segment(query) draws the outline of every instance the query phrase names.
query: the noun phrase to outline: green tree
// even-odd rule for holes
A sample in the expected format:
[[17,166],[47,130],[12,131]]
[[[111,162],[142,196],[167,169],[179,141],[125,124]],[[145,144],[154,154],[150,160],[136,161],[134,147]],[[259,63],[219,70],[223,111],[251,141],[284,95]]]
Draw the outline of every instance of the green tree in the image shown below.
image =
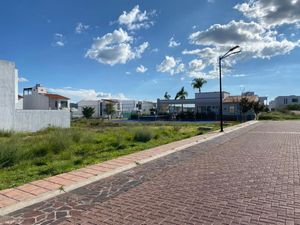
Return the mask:
[[207,81],[203,78],[194,78],[192,82],[192,84],[191,84],[194,89],[199,89],[199,94],[201,91],[201,89],[203,85],[207,83]]
[[[179,92],[178,91],[175,97],[175,100],[180,99],[185,100],[188,95],[188,94],[184,89],[184,88],[183,86]],[[183,111],[183,103],[182,105],[182,113]]]
[[111,118],[113,114],[115,114],[116,111],[114,106],[113,102],[110,102],[106,103],[104,111],[108,116],[108,120],[109,119]]
[[171,97],[172,96],[167,93],[169,92],[165,92],[164,96],[165,100],[169,100]]
[[87,106],[82,108],[82,112],[83,116],[87,119],[90,119],[93,115],[95,113],[95,109],[92,107]]
[[252,102],[249,101],[248,98],[244,97],[242,97],[239,104],[240,105],[240,109],[242,114],[243,119],[242,117],[243,122],[245,119],[245,115],[248,111],[252,109],[253,105],[252,107]]
[[255,114],[255,119],[258,119],[258,114],[263,111],[264,111],[265,108],[263,104],[262,105],[259,101],[255,101],[250,104],[252,104],[252,108]]

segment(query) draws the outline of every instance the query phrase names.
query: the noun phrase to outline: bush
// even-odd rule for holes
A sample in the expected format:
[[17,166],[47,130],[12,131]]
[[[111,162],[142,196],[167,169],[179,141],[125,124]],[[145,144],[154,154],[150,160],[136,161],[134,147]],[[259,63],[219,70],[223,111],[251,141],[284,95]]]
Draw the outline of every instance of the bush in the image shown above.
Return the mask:
[[95,109],[92,107],[87,106],[82,108],[82,112],[83,116],[87,119],[91,118],[95,112]]
[[139,116],[137,113],[132,113],[129,118],[131,120],[138,120]]
[[153,137],[153,132],[152,134],[151,130],[147,129],[143,128],[145,129],[140,129],[135,131],[134,136],[134,141],[141,142],[146,142],[150,141]]
[[300,104],[292,104],[290,105],[289,105],[285,108],[288,110],[300,110]]

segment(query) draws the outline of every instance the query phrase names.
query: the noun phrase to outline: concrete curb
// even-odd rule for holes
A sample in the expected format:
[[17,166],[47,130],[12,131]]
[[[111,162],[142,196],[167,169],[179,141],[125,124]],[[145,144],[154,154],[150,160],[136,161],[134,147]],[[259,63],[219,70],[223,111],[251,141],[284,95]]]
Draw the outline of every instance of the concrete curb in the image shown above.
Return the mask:
[[[184,150],[188,148],[196,145],[216,138],[221,136],[252,125],[258,123],[258,121],[250,121],[245,123],[230,127],[225,129],[224,133],[217,132],[213,132],[208,134],[202,135],[197,136],[172,143],[180,144],[180,142],[185,142],[192,141],[187,144],[182,143],[180,146],[171,148],[170,150],[163,151],[162,153],[158,152],[150,155],[151,156],[144,156],[144,158],[131,162],[123,166],[118,167],[102,173],[85,179],[64,187],[63,190],[56,190],[50,191],[27,200],[21,201],[11,205],[4,207],[0,209],[0,216],[4,216],[8,214],[37,203],[41,202],[59,195],[76,189],[100,180],[117,174],[125,171],[154,160],[168,155],[176,152]],[[155,151],[163,146],[155,147]],[[135,154],[135,153],[126,156],[129,157]],[[145,150],[143,151],[148,151],[153,149]],[[111,161],[107,161],[108,163]]]

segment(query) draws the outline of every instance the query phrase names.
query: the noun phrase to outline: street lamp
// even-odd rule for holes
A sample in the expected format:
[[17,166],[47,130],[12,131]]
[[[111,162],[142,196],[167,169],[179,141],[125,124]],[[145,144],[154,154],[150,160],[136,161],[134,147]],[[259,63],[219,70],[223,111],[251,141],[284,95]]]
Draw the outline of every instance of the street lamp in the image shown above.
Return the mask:
[[241,52],[242,51],[237,49],[241,48],[239,46],[235,46],[228,51],[222,56],[219,57],[219,74],[220,92],[220,103],[219,108],[220,126],[220,132],[223,132],[223,104],[222,87],[222,72],[221,68],[222,64],[222,60],[234,54],[237,54]]

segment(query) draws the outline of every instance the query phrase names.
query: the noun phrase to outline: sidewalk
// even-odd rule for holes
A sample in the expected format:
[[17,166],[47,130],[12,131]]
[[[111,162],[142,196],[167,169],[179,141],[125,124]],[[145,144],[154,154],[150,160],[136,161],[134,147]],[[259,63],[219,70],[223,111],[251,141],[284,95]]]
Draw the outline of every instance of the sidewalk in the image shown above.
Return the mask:
[[0,216],[3,216],[7,214],[23,208],[48,199],[66,192],[68,192],[91,183],[127,170],[148,162],[175,152],[180,151],[205,141],[213,139],[222,135],[253,124],[257,123],[257,121],[251,121],[246,123],[226,128],[224,133],[215,132],[190,138],[160,146],[121,157],[101,163],[89,166],[76,170],[40,180],[31,182],[27,184],[18,187],[0,191]]

